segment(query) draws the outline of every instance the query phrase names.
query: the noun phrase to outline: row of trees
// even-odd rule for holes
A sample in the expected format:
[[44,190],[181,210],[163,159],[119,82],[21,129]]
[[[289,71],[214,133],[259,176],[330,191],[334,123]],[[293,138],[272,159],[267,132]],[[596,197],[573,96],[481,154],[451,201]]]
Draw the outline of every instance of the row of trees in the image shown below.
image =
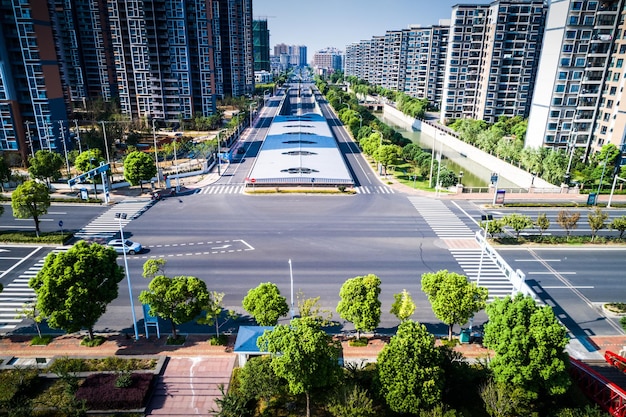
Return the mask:
[[[619,149],[613,144],[604,145],[600,151],[588,156],[583,148],[558,149],[545,147],[533,148],[524,147],[528,121],[519,116],[511,117],[502,116],[493,125],[482,120],[464,119],[455,119],[447,122],[448,127],[457,132],[460,139],[482,150],[519,166],[547,181],[556,185],[574,181],[582,185],[591,184],[605,186],[610,185],[614,174],[626,177],[626,167],[618,168],[621,161]],[[373,95],[383,96],[394,102],[396,107],[405,114],[417,118],[423,118],[426,110],[434,109],[427,100],[410,97],[404,93],[369,85],[369,83],[354,76],[349,76],[345,78],[357,96]],[[326,91],[331,87],[321,80],[318,85],[324,87]],[[339,74],[336,82],[344,82],[343,74]],[[336,109],[335,102],[328,100]]]
[[[259,337],[257,344],[261,351],[269,352],[269,356],[252,358],[236,374],[230,390],[219,402],[218,416],[246,416],[254,408],[265,415],[278,414],[281,400],[287,395],[304,396],[306,415],[310,417],[312,405],[336,417],[390,415],[394,413],[424,416],[488,415],[493,416],[528,415],[601,415],[590,408],[580,414],[567,410],[560,414],[554,413],[555,404],[568,402],[565,395],[570,389],[571,382],[567,372],[568,358],[564,350],[567,343],[566,329],[558,322],[550,306],[539,307],[532,298],[519,295],[496,300],[487,307],[489,321],[485,328],[484,344],[497,354],[490,362],[470,365],[457,353],[444,345],[436,346],[434,337],[423,324],[407,319],[401,322],[396,333],[378,355],[376,363],[364,368],[348,364],[342,369],[339,363],[342,347],[323,330],[320,317],[311,316],[293,319],[288,325],[279,325]],[[313,404],[312,395],[321,404]]]
[[[488,364],[489,371],[480,391],[490,415],[524,415],[550,403],[551,399],[564,393],[570,384],[566,373],[567,357],[563,350],[567,341],[565,330],[557,321],[550,307],[538,307],[532,299],[520,296],[496,300],[486,308],[489,320],[484,329],[484,344],[498,355]],[[376,411],[373,401],[382,400],[384,405],[395,412],[415,414],[436,407],[443,401],[446,388],[458,377],[456,367],[464,366],[448,349],[435,347],[434,338],[424,326],[409,319],[415,307],[407,291],[396,295],[392,310],[402,321],[397,332],[379,355],[370,394],[361,387],[333,405],[334,415],[343,416],[359,404],[373,415]],[[124,277],[123,269],[117,265],[115,252],[110,248],[93,243],[80,242],[68,251],[48,255],[41,271],[29,282],[37,295],[36,308],[51,326],[71,332],[86,328],[93,338],[93,327],[110,302],[117,297],[118,284]],[[283,385],[293,395],[305,395],[309,414],[311,392],[334,386],[344,379],[339,365],[340,347],[323,329],[328,317],[313,306],[318,302],[315,298],[304,315],[263,335],[258,341],[259,347],[270,354],[270,359],[264,363],[271,372],[247,374],[249,378],[276,378],[275,383],[261,385],[241,383],[240,388],[250,387],[245,396],[274,395],[271,391]],[[208,291],[203,281],[197,278],[181,276],[170,278],[165,275],[165,261],[156,259],[145,262],[143,275],[151,280],[147,290],[140,293],[139,300],[150,305],[151,313],[170,321],[175,336],[176,325],[197,318],[220,327],[219,318],[224,322],[223,310],[220,304],[223,294]],[[486,290],[469,283],[465,277],[444,271],[422,275],[422,288],[427,294],[437,317],[450,325],[463,322],[485,306]],[[337,310],[344,319],[352,320],[358,330],[365,331],[377,325],[380,315],[380,279],[373,274],[347,280],[340,291],[341,300]],[[266,306],[284,315],[287,311],[284,298],[274,304],[280,293],[270,285],[264,284],[248,293],[244,302],[260,320],[279,317],[258,313]],[[260,297],[258,292],[271,293],[273,297]],[[354,402],[353,394],[366,401]]]
[[[506,226],[515,232],[515,238],[519,239],[520,233],[524,230],[532,228],[537,228],[540,237],[552,225],[545,213],[539,213],[535,221],[529,216],[517,213],[512,213],[501,218],[485,222],[480,226],[484,229],[486,227],[489,234],[493,235],[499,235],[505,232]],[[591,241],[595,240],[599,231],[606,228],[618,231],[620,241],[626,231],[626,216],[615,217],[611,222],[607,222],[609,215],[601,209],[597,207],[587,214],[588,222],[591,232]],[[580,218],[580,213],[567,210],[560,210],[557,215],[556,221],[565,231],[568,239],[572,231],[576,229]]]

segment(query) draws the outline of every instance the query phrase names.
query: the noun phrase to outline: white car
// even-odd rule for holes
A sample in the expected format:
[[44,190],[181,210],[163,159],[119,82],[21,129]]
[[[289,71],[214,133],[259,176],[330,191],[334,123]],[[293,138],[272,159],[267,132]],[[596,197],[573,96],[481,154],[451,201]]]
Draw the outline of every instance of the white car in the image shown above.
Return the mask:
[[134,255],[142,250],[141,244],[127,239],[123,241],[122,239],[114,239],[108,242],[108,246],[114,248],[117,252],[121,254],[125,252],[130,255]]

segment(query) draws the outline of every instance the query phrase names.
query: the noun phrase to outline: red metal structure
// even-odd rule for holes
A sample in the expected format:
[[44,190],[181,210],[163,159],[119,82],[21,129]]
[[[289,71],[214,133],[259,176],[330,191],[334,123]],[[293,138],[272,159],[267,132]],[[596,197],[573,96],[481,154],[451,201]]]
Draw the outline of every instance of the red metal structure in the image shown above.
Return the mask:
[[573,380],[577,382],[579,386],[588,397],[594,401],[605,411],[616,417],[626,417],[626,392],[618,386],[593,370],[589,366],[582,362],[570,357],[570,370]]
[[626,358],[623,357],[610,351],[606,351],[605,355],[605,359],[607,363],[616,368],[620,371],[622,372],[626,372]]

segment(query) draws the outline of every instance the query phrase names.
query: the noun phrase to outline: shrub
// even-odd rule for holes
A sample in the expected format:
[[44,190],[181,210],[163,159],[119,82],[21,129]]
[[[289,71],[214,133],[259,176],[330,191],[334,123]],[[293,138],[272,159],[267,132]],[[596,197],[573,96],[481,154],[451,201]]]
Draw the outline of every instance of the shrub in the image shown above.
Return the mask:
[[115,381],[115,387],[118,388],[129,388],[132,384],[132,374],[127,371],[123,371],[117,374],[117,378]]
[[213,346],[226,346],[228,343],[228,336],[223,334],[222,334],[218,336],[212,336],[209,341],[209,344]]
[[92,410],[129,409],[137,409],[145,406],[149,393],[153,375],[145,373],[146,374],[131,374],[131,385],[125,388],[116,388],[116,382],[119,376],[115,374],[94,374],[87,377],[76,393],[77,400],[86,402],[87,407]]
[[32,339],[30,344],[33,345],[47,345],[52,341],[53,337],[54,336],[48,335],[45,335],[41,336],[36,336]]
[[178,335],[174,338],[173,336],[168,336],[166,341],[166,345],[177,345],[179,346],[184,344],[186,339],[184,336]]
[[353,347],[362,347],[367,346],[368,342],[368,339],[364,337],[362,337],[358,339],[353,339],[349,340],[349,345]]
[[106,340],[104,337],[100,336],[95,336],[92,340],[88,337],[83,338],[80,343],[83,346],[92,347],[96,347],[102,345]]

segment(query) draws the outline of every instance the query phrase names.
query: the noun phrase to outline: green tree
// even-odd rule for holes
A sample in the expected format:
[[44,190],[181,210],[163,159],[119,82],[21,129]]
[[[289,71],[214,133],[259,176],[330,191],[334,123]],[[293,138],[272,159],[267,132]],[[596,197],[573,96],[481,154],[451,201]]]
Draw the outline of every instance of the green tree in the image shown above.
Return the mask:
[[545,231],[550,227],[550,222],[545,213],[539,213],[535,222],[534,223],[535,227],[540,230],[540,236],[542,236]]
[[0,190],[5,191],[4,184],[9,182],[11,179],[12,172],[4,153],[0,153]]
[[162,275],[157,275],[151,281],[147,290],[142,291],[138,297],[141,302],[150,306],[150,315],[159,317],[170,322],[172,331],[172,337],[177,340],[177,325],[190,321],[200,314],[203,308],[208,304],[209,294],[205,283],[198,278],[191,276],[177,276],[172,278]]
[[434,313],[436,317],[449,326],[449,340],[452,340],[452,332],[454,324],[464,324],[476,313],[485,308],[488,292],[486,288],[477,286],[476,283],[469,282],[465,276],[445,270],[442,270],[435,273],[426,273],[422,275],[421,288],[428,297]]
[[557,319],[551,307],[547,306],[539,307],[531,297],[518,294],[513,298],[509,296],[502,299],[497,298],[485,308],[489,319],[484,328],[484,345],[496,352],[489,364],[496,382],[515,388],[522,388],[528,395],[530,399],[536,399],[540,395],[559,395],[566,392],[571,382],[567,371],[568,355],[564,350],[568,342],[566,329]]
[[269,404],[271,397],[281,392],[285,384],[284,380],[276,375],[271,364],[271,358],[267,356],[251,357],[246,363],[244,367],[239,370],[238,377],[239,385],[238,390],[249,399],[262,399]]
[[51,253],[46,257],[43,267],[35,277],[30,280],[29,285],[35,292],[37,296],[36,308],[46,317],[50,326],[54,328],[60,328],[68,332],[76,332],[83,328],[88,330],[89,338],[93,340],[93,327],[101,316],[105,313],[107,305],[118,297],[118,283],[124,279],[124,270],[117,263],[117,254],[113,248],[94,243],[90,244],[84,241],[80,241],[66,252]]
[[557,222],[566,232],[568,240],[572,230],[576,229],[577,225],[580,218],[580,213],[576,212],[571,212],[567,210],[561,210],[557,215]]
[[357,339],[360,339],[360,333],[363,331],[373,331],[378,325],[380,321],[381,311],[381,303],[379,299],[381,279],[375,275],[369,274],[365,276],[360,276],[346,280],[340,290],[340,300],[336,310],[342,318],[352,323],[357,331]]
[[308,317],[319,321],[322,326],[327,326],[331,324],[333,315],[332,311],[324,308],[320,304],[320,296],[312,298],[306,298],[304,292],[300,291],[296,294],[297,301],[297,305],[299,313],[299,317],[303,318]]
[[86,172],[99,166],[100,162],[104,162],[105,160],[102,156],[101,150],[96,148],[97,149],[91,149],[84,151],[77,156],[75,162],[75,167],[78,171],[82,172]]
[[224,310],[223,305],[223,299],[225,295],[223,292],[211,291],[209,293],[208,302],[203,311],[204,316],[198,320],[198,324],[215,325],[216,337],[219,338],[219,329],[232,318],[237,318],[237,313],[233,310],[229,310],[222,321],[220,323],[220,319]]
[[600,208],[596,207],[594,211],[588,214],[588,222],[591,229],[592,234],[591,241],[594,241],[597,235],[597,232],[602,229],[606,226],[606,222],[609,217],[608,213],[603,212]]
[[520,388],[511,388],[505,384],[496,382],[490,379],[479,388],[479,394],[485,406],[487,413],[493,417],[508,417],[514,415],[520,415],[520,409],[524,404],[524,395]]
[[341,372],[338,361],[341,350],[340,344],[324,331],[322,330],[318,321],[307,318],[300,319],[296,318],[288,325],[278,325],[271,331],[267,331],[257,340],[257,344],[261,351],[267,351],[272,355],[271,364],[275,374],[287,381],[289,392],[294,395],[305,394],[306,398],[306,416],[310,417],[310,394],[312,389],[333,386],[338,382]]
[[157,173],[155,163],[151,156],[143,152],[135,151],[127,155],[124,161],[124,177],[131,185],[135,185],[139,184],[141,193],[143,193],[143,181],[148,181],[154,177]]
[[380,393],[385,399],[388,406],[395,412],[416,414],[437,404],[441,399],[444,386],[444,374],[441,364],[443,359],[441,353],[434,345],[435,339],[433,335],[429,333],[423,325],[413,321],[407,320],[400,324],[397,331],[388,344],[384,346],[377,358],[377,376],[380,388]]
[[268,282],[262,283],[257,287],[249,290],[243,301],[243,308],[252,315],[258,324],[262,326],[272,326],[277,324],[279,317],[284,316],[290,311],[285,298],[280,293],[280,291],[274,283]]
[[621,240],[623,237],[623,235],[626,230],[626,216],[620,216],[622,217],[614,218],[609,225],[610,230],[618,230],[619,232],[619,239]]
[[[21,309],[16,310],[17,314],[15,318],[17,319],[26,318],[32,320],[36,328],[39,337],[42,337],[41,331],[40,324],[45,318],[37,309],[36,301],[29,301],[24,303]],[[0,287],[0,293],[2,290],[1,285]]]
[[342,387],[341,392],[335,400],[328,407],[331,414],[335,417],[373,417],[380,414],[376,408],[373,401],[368,394],[367,390],[356,385],[355,385],[350,389],[345,386]]
[[49,190],[47,186],[32,180],[29,180],[18,186],[11,195],[11,204],[14,217],[21,219],[32,218],[35,224],[35,228],[36,236],[39,237],[40,231],[40,216],[46,214],[50,205],[50,199]]
[[387,171],[387,167],[390,165],[396,164],[398,158],[400,157],[402,150],[399,146],[395,145],[384,145],[377,148],[376,152],[374,153],[374,157],[377,162],[381,163],[386,173]]
[[516,233],[516,239],[519,239],[519,235],[522,230],[529,228],[533,226],[533,222],[531,218],[526,215],[522,215],[518,213],[513,213],[503,217],[502,220],[505,224],[513,229]]
[[61,176],[60,170],[65,162],[58,153],[45,150],[38,150],[35,154],[35,156],[29,158],[29,166],[28,170],[31,178],[45,181],[47,186],[50,187],[50,182],[58,180]]
[[390,313],[394,314],[401,322],[406,321],[415,312],[416,306],[414,302],[411,297],[410,293],[404,288],[401,293],[394,294],[394,302],[391,308]]

